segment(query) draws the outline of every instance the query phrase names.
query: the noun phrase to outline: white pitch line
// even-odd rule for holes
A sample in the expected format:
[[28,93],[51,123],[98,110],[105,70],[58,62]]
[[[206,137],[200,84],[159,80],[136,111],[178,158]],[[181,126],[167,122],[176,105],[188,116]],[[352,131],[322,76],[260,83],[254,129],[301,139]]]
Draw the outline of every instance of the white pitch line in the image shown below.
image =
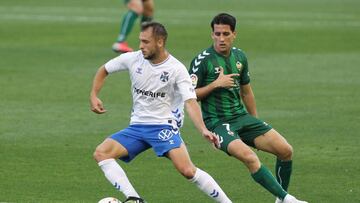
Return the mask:
[[[298,19],[314,19],[318,20],[322,19],[341,20],[360,20],[360,15],[357,15],[349,13],[325,12],[291,12],[287,11],[279,12],[271,12],[263,11],[265,12],[251,11],[242,11],[232,10],[234,11],[227,11],[239,17],[260,18],[275,18]],[[10,14],[16,12],[37,14],[41,13],[46,14],[58,13],[67,14],[71,13],[78,14],[87,14],[98,15],[102,14],[109,15],[109,14],[114,15],[121,14],[126,11],[122,8],[111,8],[99,7],[95,8],[77,7],[53,7],[31,6],[27,7],[21,6],[0,6],[0,13],[8,12]],[[187,9],[167,9],[157,11],[156,15],[165,16],[178,16],[183,18],[189,16],[194,17],[204,17],[206,18],[211,17],[219,11],[215,10],[197,10],[193,12]],[[191,12],[191,15],[188,14]]]
[[[8,7],[0,6],[0,20],[11,21],[15,20],[26,21],[60,22],[79,23],[119,23],[121,13],[121,9],[93,8],[67,7],[23,7],[19,6],[13,7]],[[360,21],[358,17],[352,14],[316,13],[313,14],[304,12],[303,13],[277,12],[241,12],[236,16],[240,16],[239,25],[248,25],[282,27],[329,27],[333,26],[340,27],[360,27]],[[208,10],[195,12],[190,15],[184,15],[190,12],[187,10],[167,10],[157,12],[156,19],[165,23],[177,25],[202,25],[205,19],[210,18],[209,15],[216,12]],[[114,16],[115,13],[120,13],[116,16]]]
[[108,17],[95,17],[85,16],[55,15],[45,15],[39,14],[37,15],[33,14],[27,15],[29,14],[0,14],[0,20],[4,19],[5,20],[14,20],[33,21],[37,21],[58,22],[72,22],[99,23],[111,23],[118,22],[118,19]]

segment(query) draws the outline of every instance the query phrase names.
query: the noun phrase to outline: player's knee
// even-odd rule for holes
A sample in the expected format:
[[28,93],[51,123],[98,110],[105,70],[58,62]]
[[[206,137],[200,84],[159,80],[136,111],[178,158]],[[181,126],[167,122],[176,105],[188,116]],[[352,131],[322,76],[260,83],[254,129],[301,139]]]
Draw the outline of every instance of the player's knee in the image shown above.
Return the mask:
[[137,0],[131,0],[127,5],[128,9],[133,11],[139,15],[142,15],[144,11],[143,5],[142,5],[141,1]]
[[103,150],[99,145],[95,150],[93,154],[93,158],[98,162],[102,161],[103,160],[107,159],[107,154],[105,150]]
[[185,166],[181,168],[180,167],[179,171],[185,178],[190,179],[194,177],[196,172],[196,168],[192,166]]
[[279,154],[278,158],[281,160],[291,160],[292,158],[293,153],[293,149],[291,145],[289,144],[287,144],[283,146],[280,153]]
[[251,151],[244,153],[244,161],[246,164],[247,165],[252,165],[256,164],[260,162],[258,157],[255,152]]
[[239,145],[242,144],[238,140],[236,144],[236,142],[230,143],[230,145],[228,147],[228,152],[233,156],[244,163],[251,171],[256,169],[256,168],[260,166],[260,162],[258,157],[255,152],[251,150],[248,146],[243,145]]
[[261,164],[259,159],[255,152],[254,152],[250,150],[243,153],[242,156],[240,160],[246,165],[250,172],[254,172],[258,170],[260,168]]
[[153,16],[154,14],[154,2],[151,0],[143,0],[143,15],[149,17]]
[[154,8],[150,7],[151,8],[147,8],[143,10],[143,15],[149,17],[153,16],[154,14]]
[[236,152],[231,153],[232,155],[246,164],[256,162],[258,160],[257,156],[252,150],[248,149],[249,150],[234,151]]

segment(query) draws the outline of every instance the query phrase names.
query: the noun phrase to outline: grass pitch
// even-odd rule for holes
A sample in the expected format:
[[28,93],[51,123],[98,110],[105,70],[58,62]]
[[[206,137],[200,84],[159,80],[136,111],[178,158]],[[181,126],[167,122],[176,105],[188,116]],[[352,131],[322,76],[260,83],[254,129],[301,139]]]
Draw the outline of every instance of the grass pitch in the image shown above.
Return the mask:
[[[30,1],[4,0],[0,5],[0,202],[96,202],[103,197],[112,196],[124,199],[107,181],[92,158],[93,149],[108,135],[128,125],[131,103],[128,73],[121,73],[110,77],[100,96],[108,110],[107,114],[99,116],[89,111],[88,97],[92,79],[98,67],[116,55],[110,48],[117,35],[120,19],[125,10],[121,1],[76,1],[34,0]],[[312,203],[360,202],[359,126],[360,74],[359,68],[360,60],[360,2],[355,0],[275,1],[258,0],[252,1],[220,1],[210,0],[176,1],[156,0],[156,20],[166,25],[169,33],[168,50],[187,65],[196,54],[211,44],[209,23],[214,15],[220,12],[229,12],[238,18],[236,45],[247,53],[259,115],[287,138],[294,148],[294,169],[289,191],[296,196]],[[188,119],[182,133],[194,163],[211,174],[219,183],[234,202],[252,203],[257,202],[274,202],[275,198],[254,182],[243,165],[219,151],[213,150],[199,135]],[[138,157],[130,164],[122,164],[138,192],[150,203],[189,202],[211,202],[205,195],[179,175],[167,159],[157,158],[150,149]],[[259,158],[270,168],[274,168],[274,157],[258,151]],[[133,47],[137,47],[138,27],[136,25],[128,41]]]

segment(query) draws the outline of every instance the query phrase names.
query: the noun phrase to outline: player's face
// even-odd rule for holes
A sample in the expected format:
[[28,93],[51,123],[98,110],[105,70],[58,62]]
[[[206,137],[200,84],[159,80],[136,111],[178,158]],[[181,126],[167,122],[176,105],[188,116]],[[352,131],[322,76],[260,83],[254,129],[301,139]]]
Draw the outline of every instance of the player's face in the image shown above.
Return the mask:
[[229,25],[219,24],[214,24],[214,30],[211,35],[214,42],[214,47],[217,52],[222,54],[227,55],[229,54],[232,47],[233,42],[236,37],[236,32],[233,32],[230,27]]
[[139,47],[142,52],[145,59],[152,60],[156,59],[156,58],[158,55],[159,49],[156,38],[154,37],[152,29],[151,27],[141,32],[140,33],[139,40],[140,38],[140,43]]

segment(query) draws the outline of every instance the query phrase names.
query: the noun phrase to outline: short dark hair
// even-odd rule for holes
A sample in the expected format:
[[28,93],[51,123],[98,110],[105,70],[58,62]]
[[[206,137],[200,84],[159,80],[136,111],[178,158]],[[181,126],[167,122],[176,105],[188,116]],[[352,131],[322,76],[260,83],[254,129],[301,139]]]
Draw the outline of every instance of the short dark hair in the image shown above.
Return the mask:
[[161,24],[157,22],[151,21],[153,22],[145,22],[141,24],[141,32],[145,31],[146,30],[151,27],[153,28],[153,34],[156,38],[160,37],[163,38],[164,42],[165,43],[167,39],[168,34],[164,26]]
[[218,24],[229,25],[231,29],[232,33],[233,32],[235,31],[236,23],[236,18],[233,16],[229,14],[225,13],[219,13],[221,14],[216,15],[211,22],[211,27],[214,32],[214,24]]

